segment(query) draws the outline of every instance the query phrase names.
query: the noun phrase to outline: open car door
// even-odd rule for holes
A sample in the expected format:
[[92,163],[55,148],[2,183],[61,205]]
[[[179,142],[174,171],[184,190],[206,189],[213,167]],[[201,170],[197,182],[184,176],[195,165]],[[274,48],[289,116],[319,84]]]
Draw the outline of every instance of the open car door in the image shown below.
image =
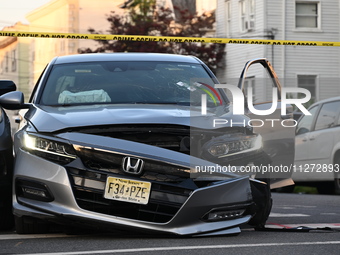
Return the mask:
[[[281,99],[282,91],[282,87],[275,71],[270,63],[267,59],[262,58],[252,60],[246,63],[239,80],[238,87],[242,90],[245,97],[245,108],[250,118],[251,125],[254,129],[254,132],[262,135],[264,151],[269,155],[269,162],[260,166],[261,173],[256,174],[256,178],[270,179],[271,188],[277,188],[293,184],[291,177],[293,169],[295,147],[294,142],[296,122],[293,119],[293,109],[292,105],[287,105],[283,104]],[[261,68],[267,78],[255,78],[252,74],[261,72]],[[282,114],[281,110],[282,106],[286,108],[285,114]]]

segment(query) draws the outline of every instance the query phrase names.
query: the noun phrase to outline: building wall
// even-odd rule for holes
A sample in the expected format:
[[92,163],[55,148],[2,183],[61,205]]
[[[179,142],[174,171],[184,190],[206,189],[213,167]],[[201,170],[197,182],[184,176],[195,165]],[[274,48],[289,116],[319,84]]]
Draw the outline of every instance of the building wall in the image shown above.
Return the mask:
[[17,66],[13,69],[13,61],[16,61],[17,57],[18,45],[18,38],[4,37],[0,39],[0,78],[3,79],[10,79],[14,81],[17,85],[19,75],[18,71]]
[[[0,79],[6,79],[13,80],[19,89],[25,91],[29,91],[29,81],[30,77],[29,68],[30,64],[28,60],[29,43],[29,39],[21,37],[20,38],[12,37],[0,37]],[[3,31],[23,31],[29,27],[18,22],[15,26],[7,27]]]
[[[30,67],[30,63],[28,59],[29,45],[30,39],[22,37],[0,37],[0,80],[12,80],[16,85],[18,90],[22,91],[24,94],[28,95],[31,90],[30,84],[29,82],[31,78]],[[9,110],[5,110],[8,116],[11,123],[12,130],[12,134],[14,134],[18,126],[15,122],[16,115],[16,111]],[[27,31],[29,27],[19,22],[13,26],[7,27],[1,31]],[[28,100],[27,95],[25,100]]]
[[[89,28],[93,28],[98,31],[100,31],[104,34],[106,34],[110,24],[107,20],[107,16],[114,12],[114,14],[123,15],[125,11],[118,6],[123,4],[124,0],[102,0],[98,1],[88,0],[79,0],[79,33],[89,33],[88,30]],[[97,41],[89,40],[78,40],[78,48],[94,48],[98,47]]]
[[[316,75],[318,78],[317,90],[318,94],[316,100],[320,100],[335,96],[340,95],[340,88],[339,84],[340,80],[339,69],[339,47],[315,47],[291,46],[289,47],[285,47],[285,76],[287,80],[292,81],[292,86],[297,86],[296,81],[297,75]],[[287,40],[304,40],[327,41],[339,41],[340,32],[339,19],[339,0],[327,0],[320,1],[321,11],[321,29],[318,31],[300,31],[295,28],[294,16],[295,16],[294,0],[287,0],[286,5],[286,24],[285,31]]]
[[[284,25],[288,17],[286,15],[286,6],[285,1],[266,1],[265,6],[266,10],[266,15],[264,15],[264,31],[268,31],[267,32],[268,37],[265,39],[273,39],[284,40],[285,36]],[[279,77],[283,77],[285,76],[283,64],[283,56],[284,52],[287,47],[283,46],[266,46],[267,50],[265,57],[271,62],[275,69]]]
[[[219,79],[225,81],[231,78],[237,78],[245,62],[251,58],[264,57],[271,61],[283,85],[296,87],[298,84],[297,79],[298,75],[315,75],[317,78],[317,93],[315,101],[330,97],[340,95],[339,76],[339,47],[318,47],[296,46],[283,46],[279,45],[271,46],[247,45],[238,44],[234,45],[228,44],[226,48],[226,70],[219,72]],[[255,25],[255,29],[245,33],[240,32],[240,19],[239,0],[229,0],[231,4],[231,27],[229,35],[226,33],[227,19],[226,20],[225,0],[217,0],[217,37],[240,38],[250,38],[288,40],[327,41],[339,41],[340,31],[339,8],[339,0],[318,0],[320,8],[319,12],[321,24],[321,29],[296,29],[295,20],[295,0],[272,1],[266,0],[256,0]],[[264,77],[264,73],[259,72],[249,74],[257,77]],[[302,0],[298,2],[310,3],[313,0],[307,1]]]
[[[245,38],[262,38],[263,34],[265,21],[264,16],[264,0],[256,0],[255,7],[255,27],[251,30],[247,32],[241,32],[240,29],[241,25],[239,0],[229,0],[231,8],[230,15],[230,29],[227,29],[227,15],[226,0],[218,0],[217,3],[216,16],[217,22],[216,31],[217,37],[228,38],[236,38],[240,39]],[[226,68],[223,72],[219,72],[219,80],[222,82],[235,83],[235,81],[239,76],[246,62],[255,58],[261,58],[266,56],[267,46],[259,45],[233,44],[226,44]],[[256,74],[257,77],[263,77],[265,74]],[[254,76],[255,74],[250,71],[249,75]]]
[[[265,17],[264,0],[258,0],[254,1],[254,11],[252,16],[246,16],[244,21],[241,20],[241,12],[240,1],[236,0],[231,0],[227,1],[223,0],[218,0],[217,3],[216,13],[217,17],[217,36],[225,38],[234,38],[242,40],[242,38],[249,39],[247,38],[261,39],[265,36],[267,36],[265,29],[266,22]],[[269,51],[271,49],[266,46],[258,45],[241,44],[227,44],[226,47],[225,69],[216,73],[221,83],[225,83],[237,86],[240,75],[245,65],[249,60],[266,57],[268,49]],[[259,63],[249,68],[247,72],[247,77],[250,77],[244,87],[252,86],[254,95],[253,98],[254,102],[261,102],[268,101],[271,96],[271,82],[266,79],[267,75],[266,71]],[[247,22],[248,29],[242,30],[242,23]],[[250,5],[248,4],[246,7],[249,13]],[[253,22],[250,28],[249,22]],[[247,4],[251,2],[246,0]]]
[[[122,4],[125,0],[100,0],[96,1],[90,0],[53,0],[28,14],[26,17],[30,24],[29,31],[46,32],[75,33],[89,33],[88,28],[94,28],[97,30],[101,30],[106,34],[110,24],[105,20],[111,11],[123,12],[118,6]],[[32,70],[33,76],[31,83],[35,84],[46,65],[56,56],[77,54],[79,48],[93,48],[97,46],[96,42],[92,40],[64,39],[46,38],[31,38],[30,49],[30,60],[33,64]]]
[[[26,17],[30,24],[28,29],[32,32],[51,32],[74,33],[78,31],[78,22],[79,18],[77,9],[79,9],[78,0],[56,0],[48,3],[28,14]],[[32,83],[35,83],[48,62],[55,56],[61,55],[76,54],[78,47],[78,40],[46,38],[31,38],[30,51],[30,59],[33,63],[33,79]]]

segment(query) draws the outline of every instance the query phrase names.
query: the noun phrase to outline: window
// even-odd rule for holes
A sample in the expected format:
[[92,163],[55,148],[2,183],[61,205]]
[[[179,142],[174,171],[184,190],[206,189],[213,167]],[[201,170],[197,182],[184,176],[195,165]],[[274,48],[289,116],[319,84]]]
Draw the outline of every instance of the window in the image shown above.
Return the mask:
[[250,0],[248,1],[249,7],[249,20],[250,22],[254,22],[255,16],[255,0]]
[[216,107],[223,104],[223,99],[216,89],[214,89],[215,83],[203,67],[198,64],[189,64],[182,62],[157,62],[123,61],[107,62],[98,62],[78,63],[55,65],[50,73],[43,92],[40,103],[47,105],[80,104],[115,103],[129,104],[134,103],[169,104],[192,105],[200,106],[202,102],[202,95],[206,95],[207,103],[207,107]]
[[12,57],[11,55],[11,71],[14,72],[16,71],[17,67],[16,54],[16,50],[13,50],[11,53]]
[[318,2],[296,2],[296,18],[295,22],[296,24],[296,28],[308,28],[306,29],[313,28],[320,28],[320,3]]
[[231,2],[230,0],[226,0],[225,3],[226,19],[226,36],[230,36],[231,32]]
[[242,0],[239,2],[240,12],[240,26],[241,32],[243,32],[252,31],[255,27],[255,1],[253,0]]
[[304,88],[310,91],[311,95],[311,98],[310,103],[312,103],[316,101],[317,97],[317,84],[316,86],[317,80],[317,76],[315,75],[298,75],[298,87],[303,88]]
[[317,130],[329,128],[336,126],[339,124],[338,118],[340,106],[340,101],[334,101],[336,102],[325,103],[322,107],[318,116],[315,127],[315,130]]
[[245,25],[246,21],[246,1],[241,1],[240,4],[240,10],[241,26],[241,31],[245,31],[246,30],[245,26],[246,27]]
[[304,115],[298,123],[296,130],[296,133],[297,135],[307,133],[311,131],[312,126],[314,117],[316,112],[318,108],[317,106],[309,110],[309,113],[310,111],[311,115]]
[[8,69],[9,65],[9,59],[8,52],[6,52],[5,59],[5,71],[6,73],[9,71],[9,67]]

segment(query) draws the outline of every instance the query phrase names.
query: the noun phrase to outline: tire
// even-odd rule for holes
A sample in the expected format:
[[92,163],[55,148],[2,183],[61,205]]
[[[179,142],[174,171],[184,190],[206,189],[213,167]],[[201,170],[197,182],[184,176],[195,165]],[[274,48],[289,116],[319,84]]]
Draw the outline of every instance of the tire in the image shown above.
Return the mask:
[[26,216],[18,217],[19,216],[14,216],[15,220],[15,229],[17,234],[38,234],[47,233],[49,229],[48,224],[47,222],[42,221],[42,220]]
[[337,170],[339,171],[337,172],[335,172],[334,175],[334,194],[340,195],[340,171],[339,173],[340,169],[340,157],[338,153],[337,152],[336,158],[335,158],[333,166],[338,166]]
[[12,212],[12,199],[11,197],[12,195],[10,190],[5,191],[7,192],[1,192],[0,195],[1,195],[0,200],[0,230],[9,230],[13,228],[14,226],[14,218]]
[[11,151],[0,152],[0,230],[11,230],[14,226],[14,218],[12,212],[12,156]]
[[337,174],[334,180],[334,192],[336,195],[340,195],[340,178],[339,174]]
[[316,188],[317,188],[319,194],[327,195],[334,194],[335,188],[334,189],[334,184],[335,180],[334,182],[328,181],[330,182],[320,182],[316,184]]
[[[322,182],[317,184],[317,189],[319,194],[335,194],[340,195],[340,172],[335,172],[334,173],[334,181],[332,182]],[[335,158],[333,164],[333,166],[337,166],[336,165],[340,167],[340,157],[339,153],[336,153]],[[339,171],[340,169],[340,168],[336,169]]]

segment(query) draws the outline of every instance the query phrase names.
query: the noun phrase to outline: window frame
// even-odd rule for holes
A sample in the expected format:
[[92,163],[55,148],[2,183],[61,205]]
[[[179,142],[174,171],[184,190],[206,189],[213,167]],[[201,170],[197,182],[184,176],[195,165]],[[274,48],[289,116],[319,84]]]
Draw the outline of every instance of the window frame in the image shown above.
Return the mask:
[[16,49],[13,49],[11,52],[11,70],[12,72],[16,72],[17,70],[17,64],[16,53]]
[[[250,32],[255,30],[255,21],[256,5],[255,0],[239,0],[238,5],[239,3],[238,9],[239,7],[239,18],[240,26],[239,24],[240,30],[240,32],[243,33]],[[250,11],[253,9],[253,12]],[[243,14],[243,10],[244,8],[244,12]]]
[[229,37],[231,34],[231,19],[232,15],[231,6],[232,6],[231,4],[231,0],[225,0],[225,15],[226,23],[225,21],[226,27],[225,26],[226,37]]
[[5,55],[5,73],[8,73],[9,71],[9,52],[6,52]]
[[302,88],[301,87],[300,85],[299,87],[299,75],[300,77],[303,76],[314,76],[315,78],[315,95],[314,102],[320,101],[319,100],[319,75],[314,73],[299,73],[297,74],[296,75],[297,88],[298,87]]
[[[321,2],[319,1],[309,1],[297,0],[295,1],[294,10],[294,29],[297,31],[316,32],[321,32]],[[297,4],[316,4],[317,8],[316,20],[317,26],[315,27],[298,27],[297,24],[297,15],[298,17],[297,10]],[[308,16],[308,15],[304,15],[304,16]],[[309,16],[313,16],[311,15],[309,15]]]

